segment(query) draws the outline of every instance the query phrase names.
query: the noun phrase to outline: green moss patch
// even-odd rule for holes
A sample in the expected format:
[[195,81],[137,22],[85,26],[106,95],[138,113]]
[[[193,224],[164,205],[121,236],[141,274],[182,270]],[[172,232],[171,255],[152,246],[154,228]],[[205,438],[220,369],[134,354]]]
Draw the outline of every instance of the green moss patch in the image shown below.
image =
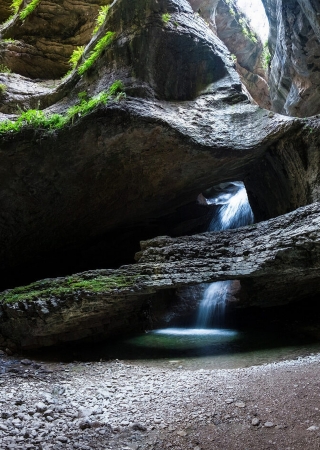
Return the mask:
[[48,299],[51,297],[63,297],[73,295],[79,292],[100,293],[109,292],[115,289],[124,288],[132,286],[140,276],[138,275],[127,276],[123,275],[114,275],[112,276],[100,276],[90,279],[84,279],[79,276],[73,276],[59,280],[45,280],[30,284],[31,285],[16,288],[0,294],[0,302],[5,304],[23,301],[33,301],[39,299]]
[[105,36],[100,39],[95,46],[89,57],[82,63],[78,69],[78,73],[79,75],[83,75],[94,63],[100,56],[105,49],[110,45],[114,38],[115,34],[115,32],[109,32],[111,31],[107,32]]
[[39,110],[29,110],[21,113],[16,121],[6,120],[0,123],[0,135],[19,131],[25,127],[32,127],[36,129],[44,129],[51,130],[60,129],[66,125],[73,123],[75,119],[84,116],[92,111],[100,105],[105,105],[113,98],[117,95],[121,95],[123,90],[123,86],[122,81],[118,80],[113,83],[107,91],[103,91],[96,96],[88,99],[82,98],[79,103],[69,108],[65,114],[47,114],[43,111]]

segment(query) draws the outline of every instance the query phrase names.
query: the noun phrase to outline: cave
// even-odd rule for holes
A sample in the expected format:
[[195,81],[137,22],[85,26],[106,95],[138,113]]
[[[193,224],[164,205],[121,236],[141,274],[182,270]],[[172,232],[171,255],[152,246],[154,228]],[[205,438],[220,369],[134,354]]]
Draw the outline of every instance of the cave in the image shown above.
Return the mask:
[[[238,432],[242,448],[318,448],[318,406],[303,393],[317,391],[315,372],[319,364],[320,226],[320,21],[320,7],[315,0],[91,0],[83,3],[72,0],[1,0],[0,13],[0,384],[8,382],[8,395],[3,401],[9,412],[1,412],[0,448],[57,449],[153,449],[236,450]],[[179,392],[179,407],[174,415],[174,396],[166,383],[167,375]],[[93,404],[83,389],[91,366],[90,379],[95,390]],[[164,418],[156,405],[162,394],[171,405]],[[266,390],[275,375],[278,398]],[[147,387],[131,397],[140,378]],[[117,419],[113,418],[111,404],[117,397]],[[198,423],[196,404],[206,411]],[[285,419],[271,417],[278,408]],[[280,406],[281,385],[287,397]],[[295,399],[288,390],[291,385],[298,391]],[[299,428],[289,418],[293,409]],[[189,387],[181,401],[184,382]],[[149,404],[142,401],[146,388]],[[26,393],[33,381],[32,396]],[[308,382],[300,386],[305,373]]]

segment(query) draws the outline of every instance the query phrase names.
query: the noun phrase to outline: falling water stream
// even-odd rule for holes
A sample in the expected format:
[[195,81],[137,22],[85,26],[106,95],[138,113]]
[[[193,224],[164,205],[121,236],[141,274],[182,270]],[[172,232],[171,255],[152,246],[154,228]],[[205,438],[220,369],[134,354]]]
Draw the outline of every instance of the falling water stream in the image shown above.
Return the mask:
[[[320,351],[320,329],[314,328],[312,319],[319,316],[320,310],[318,303],[314,306],[315,310],[303,311],[308,314],[304,319],[300,308],[293,305],[292,318],[290,319],[290,309],[287,305],[283,311],[279,306],[274,313],[272,309],[255,311],[239,311],[224,323],[225,308],[233,281],[220,281],[206,286],[197,311],[197,317],[188,323],[189,327],[167,328],[149,331],[145,333],[111,342],[100,343],[95,346],[85,345],[76,346],[70,349],[66,346],[57,350],[57,361],[72,359],[83,360],[119,359],[144,365],[197,369],[213,369],[245,367],[253,365],[295,358]],[[207,200],[209,204],[215,205],[215,213],[211,221],[208,231],[216,231],[237,228],[252,223],[254,219],[243,183],[239,182],[221,184]],[[50,352],[45,358],[54,359],[54,353]],[[299,327],[297,321],[295,317],[299,317]]]
[[[234,182],[226,185],[222,185],[221,191],[213,197],[209,199],[207,203],[217,205],[218,209],[209,226],[209,231],[218,231],[241,227],[253,223],[254,217],[248,199],[245,187],[242,182]],[[225,309],[227,297],[231,287],[231,281],[222,281],[211,283],[205,290],[199,306],[196,324],[197,329],[207,328],[212,324],[219,327],[223,327],[224,321]]]

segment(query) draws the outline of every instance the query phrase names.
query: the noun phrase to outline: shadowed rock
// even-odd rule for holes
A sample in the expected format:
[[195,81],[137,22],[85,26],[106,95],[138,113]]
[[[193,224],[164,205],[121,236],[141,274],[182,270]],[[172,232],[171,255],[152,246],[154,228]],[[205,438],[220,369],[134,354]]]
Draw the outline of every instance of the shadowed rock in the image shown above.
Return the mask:
[[12,341],[22,347],[35,347],[84,338],[96,338],[150,327],[150,302],[170,304],[162,312],[174,302],[171,296],[161,296],[161,292],[199,283],[226,280],[241,280],[240,306],[248,305],[271,306],[307,298],[320,292],[319,274],[320,262],[320,204],[316,203],[284,216],[240,229],[208,233],[175,239],[164,236],[142,243],[142,252],[137,255],[138,264],[124,267],[117,270],[107,270],[93,271],[53,280],[43,280],[33,285],[2,293],[0,297],[1,307],[0,332]]

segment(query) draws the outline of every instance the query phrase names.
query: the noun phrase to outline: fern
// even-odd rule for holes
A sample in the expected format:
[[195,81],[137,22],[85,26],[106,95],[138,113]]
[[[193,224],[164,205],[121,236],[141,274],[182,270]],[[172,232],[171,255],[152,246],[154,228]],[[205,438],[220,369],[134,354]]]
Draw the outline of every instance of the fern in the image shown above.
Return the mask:
[[31,0],[31,2],[20,12],[19,16],[21,20],[25,20],[36,8],[40,2],[42,0]]
[[95,34],[100,28],[103,24],[109,11],[110,7],[110,5],[105,5],[107,6],[101,6],[96,21],[96,25],[93,31],[93,34]]
[[87,59],[82,63],[78,69],[78,73],[79,75],[83,75],[94,63],[99,57],[107,46],[109,46],[114,38],[115,34],[114,32],[107,32],[105,36],[99,40],[94,49],[91,53],[88,59]]
[[74,120],[87,114],[100,105],[106,105],[112,98],[119,99],[120,94],[123,94],[121,98],[124,96],[123,89],[124,89],[123,84],[119,79],[111,85],[107,91],[103,91],[96,96],[85,100],[84,95],[81,95],[80,102],[67,110],[65,114],[53,114],[47,115],[44,111],[38,110],[29,110],[21,113],[16,121],[6,120],[0,123],[0,135],[19,131],[24,127],[28,126],[33,128],[53,130],[60,129],[66,125],[74,122]]
[[17,14],[20,8],[20,7],[23,2],[23,0],[13,0],[11,5],[11,9],[15,15],[16,14]]
[[78,62],[83,54],[84,50],[84,46],[80,46],[75,49],[70,57],[69,62],[69,63],[73,70],[75,69],[78,63]]

